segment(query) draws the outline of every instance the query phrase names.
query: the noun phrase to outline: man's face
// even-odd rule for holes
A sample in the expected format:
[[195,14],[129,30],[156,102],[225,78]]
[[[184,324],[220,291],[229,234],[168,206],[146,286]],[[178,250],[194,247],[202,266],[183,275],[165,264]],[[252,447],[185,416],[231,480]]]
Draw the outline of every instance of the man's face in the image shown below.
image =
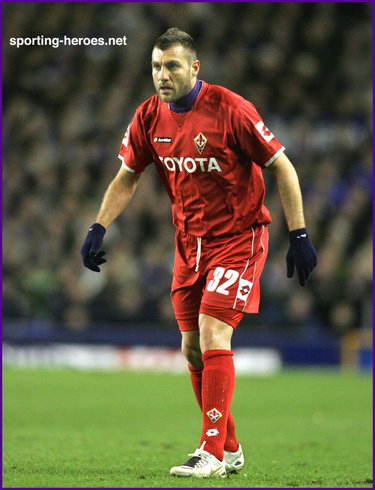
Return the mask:
[[197,74],[199,70],[199,60],[189,61],[189,51],[184,48],[181,44],[176,44],[163,51],[155,47],[152,53],[152,73],[154,85],[159,98],[164,102],[173,102],[179,99],[191,91],[195,84]]

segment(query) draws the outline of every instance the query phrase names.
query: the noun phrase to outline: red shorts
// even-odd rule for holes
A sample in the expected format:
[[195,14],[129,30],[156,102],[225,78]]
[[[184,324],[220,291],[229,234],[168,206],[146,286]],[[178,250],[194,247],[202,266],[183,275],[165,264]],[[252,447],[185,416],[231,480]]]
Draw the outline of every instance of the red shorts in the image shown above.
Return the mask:
[[223,238],[199,238],[177,231],[175,239],[176,245],[175,259],[171,294],[176,317],[181,331],[197,330],[199,313],[209,314],[230,324],[235,328],[245,313],[258,313],[259,309],[260,295],[259,281],[268,252],[268,230],[266,225],[258,225],[241,234]]

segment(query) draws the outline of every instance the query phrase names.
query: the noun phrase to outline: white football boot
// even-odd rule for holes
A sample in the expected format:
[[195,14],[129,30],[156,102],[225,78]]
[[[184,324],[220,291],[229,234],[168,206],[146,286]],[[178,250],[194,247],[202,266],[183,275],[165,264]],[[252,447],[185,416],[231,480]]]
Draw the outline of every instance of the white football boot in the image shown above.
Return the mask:
[[171,467],[170,474],[174,476],[185,477],[208,478],[224,478],[227,476],[224,461],[220,461],[213,455],[204,450],[198,448],[193,454],[188,455],[192,457],[187,462],[179,466]]
[[227,473],[236,473],[243,468],[244,464],[244,456],[241,445],[239,443],[239,449],[235,452],[230,452],[224,451],[224,458],[225,466]]

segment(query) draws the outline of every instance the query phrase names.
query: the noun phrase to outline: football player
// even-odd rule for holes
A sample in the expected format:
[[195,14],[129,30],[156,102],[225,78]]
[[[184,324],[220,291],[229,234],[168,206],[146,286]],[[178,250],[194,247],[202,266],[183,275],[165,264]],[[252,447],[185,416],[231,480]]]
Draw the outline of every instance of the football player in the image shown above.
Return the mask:
[[263,202],[265,193],[262,171],[267,168],[275,178],[289,231],[290,246],[287,256],[287,276],[292,277],[296,267],[300,285],[304,286],[317,262],[317,256],[305,226],[302,198],[297,174],[282,145],[266,126],[252,103],[226,88],[208,83],[198,78],[200,65],[195,44],[190,35],[176,28],[171,28],[157,39],[153,48],[151,65],[156,94],[139,106],[124,136],[119,154],[121,168],[108,187],[95,222],[90,228],[81,251],[84,265],[97,273],[105,260],[101,247],[106,230],[129,203],[144,169],[151,164],[155,166],[171,202],[176,246],[172,286],[172,299],[176,318],[182,337],[182,351],[187,360],[196,399],[202,411],[202,430],[198,447],[184,464],[172,467],[170,474],[178,476],[210,477],[225,477],[227,473],[240,471],[244,464],[244,455],[235,433],[235,425],[230,410],[235,381],[231,337],[244,315],[258,312],[260,296],[259,281],[268,252],[268,225],[272,219]]

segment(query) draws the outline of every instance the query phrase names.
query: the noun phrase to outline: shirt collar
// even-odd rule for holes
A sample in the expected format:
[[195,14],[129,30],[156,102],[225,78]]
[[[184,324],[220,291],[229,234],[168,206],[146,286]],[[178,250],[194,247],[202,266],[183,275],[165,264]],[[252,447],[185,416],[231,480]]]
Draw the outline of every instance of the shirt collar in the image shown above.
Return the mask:
[[199,94],[202,87],[202,81],[197,78],[196,83],[193,89],[186,95],[174,102],[169,103],[169,108],[177,113],[183,113],[187,112],[191,110],[195,101]]

